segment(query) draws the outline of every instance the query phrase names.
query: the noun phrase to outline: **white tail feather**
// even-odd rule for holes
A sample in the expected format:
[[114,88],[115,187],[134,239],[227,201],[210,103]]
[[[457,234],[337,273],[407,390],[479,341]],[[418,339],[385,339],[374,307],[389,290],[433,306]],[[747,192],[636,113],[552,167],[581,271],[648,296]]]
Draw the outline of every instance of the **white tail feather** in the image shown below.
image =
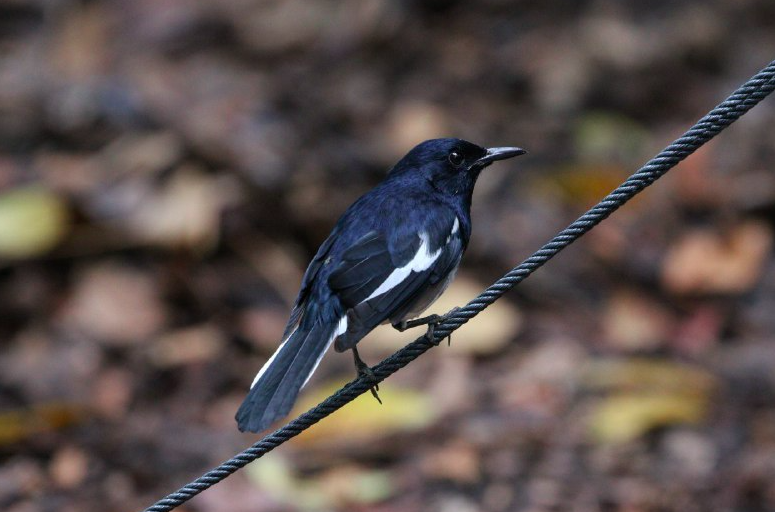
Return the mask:
[[316,370],[325,354],[328,350],[335,339],[340,335],[346,332],[348,323],[346,315],[339,319],[336,331],[335,331],[327,342],[325,347],[318,357],[316,361],[309,374],[302,385],[302,389],[307,383],[312,375]]
[[280,352],[290,337],[295,333],[298,328],[298,325],[282,342],[270,358],[266,362],[259,371],[251,384],[250,389],[254,387],[260,378],[267,370],[273,362],[278,353]]
[[[302,385],[302,388],[308,382],[312,375],[319,365],[326,352],[336,337],[344,333],[347,329],[347,317],[343,316],[338,322],[336,331],[335,331],[327,342],[324,350],[320,354],[317,359],[309,374]],[[250,389],[254,387],[261,377],[269,368],[278,354],[283,348],[292,335],[294,335],[298,328],[298,325],[281,343],[277,349],[262,367],[256,375],[251,384]]]

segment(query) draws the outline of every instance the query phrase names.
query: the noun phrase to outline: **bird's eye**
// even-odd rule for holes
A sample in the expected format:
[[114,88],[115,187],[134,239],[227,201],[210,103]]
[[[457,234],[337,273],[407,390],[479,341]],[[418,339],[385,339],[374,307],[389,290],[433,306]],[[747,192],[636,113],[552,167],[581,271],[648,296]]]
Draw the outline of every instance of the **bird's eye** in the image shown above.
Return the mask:
[[451,164],[455,166],[459,166],[463,163],[464,159],[462,155],[458,152],[454,151],[448,155],[448,159]]

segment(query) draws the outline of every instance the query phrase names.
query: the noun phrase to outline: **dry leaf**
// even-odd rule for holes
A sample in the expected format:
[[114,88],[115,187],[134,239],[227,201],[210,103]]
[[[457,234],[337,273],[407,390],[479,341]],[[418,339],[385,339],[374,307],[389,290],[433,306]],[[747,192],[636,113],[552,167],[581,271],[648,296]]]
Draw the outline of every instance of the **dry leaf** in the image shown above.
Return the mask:
[[339,507],[349,504],[373,504],[389,498],[394,493],[394,486],[390,472],[382,470],[370,470],[354,465],[336,466],[316,478],[316,484],[329,503]]
[[389,472],[380,470],[370,470],[356,465],[334,466],[326,471],[305,478],[296,473],[286,459],[272,452],[245,467],[249,478],[261,489],[278,502],[292,505],[303,510],[321,510],[338,508],[350,504],[367,504],[376,503],[390,497],[394,491],[393,480]]
[[672,320],[668,312],[657,303],[642,295],[637,295],[628,291],[622,291],[614,294],[609,301],[603,316],[603,330],[608,343],[620,350],[644,350],[655,349],[665,342],[671,329]]
[[700,369],[667,361],[647,360],[624,361],[610,360],[591,364],[584,380],[588,387],[610,391],[610,395],[603,398],[597,403],[591,412],[588,425],[596,440],[606,443],[621,443],[630,441],[656,428],[701,421],[705,416],[716,381],[713,375]]
[[420,463],[423,472],[431,478],[448,480],[460,484],[473,484],[479,481],[481,474],[479,454],[474,446],[467,442],[452,442],[432,450],[423,456]]
[[700,368],[692,366],[659,359],[632,358],[630,359],[607,359],[594,361],[585,367],[582,382],[587,389],[607,391],[626,390],[642,390],[707,394],[717,385],[716,376]]
[[59,487],[65,489],[72,489],[82,484],[88,473],[90,461],[88,455],[82,450],[73,446],[64,446],[55,453],[49,465],[49,472],[54,483]]
[[158,192],[147,196],[127,220],[129,229],[141,240],[166,247],[187,247],[202,250],[208,250],[216,243],[220,234],[220,220],[223,209],[238,200],[239,193],[233,181],[229,179],[218,179],[208,176],[196,169],[190,168],[178,172],[165,187]]
[[754,286],[761,275],[763,266],[772,247],[772,232],[766,224],[754,221],[749,221],[732,227],[724,234],[705,229],[690,231],[670,249],[665,259],[662,271],[662,284],[671,292],[680,294],[739,293],[749,290]]
[[138,133],[132,132],[115,140],[100,152],[99,158],[101,165],[104,169],[109,169],[112,176],[128,176],[134,179],[155,175],[164,170],[170,168],[180,159],[184,150],[182,142],[177,134],[167,131],[155,131]]
[[14,444],[47,431],[62,429],[81,421],[86,417],[86,410],[80,406],[64,403],[49,403],[0,413],[0,446]]
[[655,428],[681,424],[694,424],[702,420],[705,415],[708,404],[707,397],[678,393],[674,395],[663,394],[624,393],[603,399],[592,412],[590,420],[590,427],[595,438],[600,442],[621,443],[630,441]]
[[146,340],[163,326],[166,320],[166,309],[160,298],[157,282],[149,275],[126,266],[111,263],[92,266],[78,280],[73,294],[63,312],[62,319],[67,325],[83,330],[100,341],[112,344],[126,344]]
[[149,351],[150,360],[156,365],[163,368],[199,363],[211,360],[219,353],[224,344],[222,333],[212,325],[202,325],[174,331],[166,333],[153,343]]

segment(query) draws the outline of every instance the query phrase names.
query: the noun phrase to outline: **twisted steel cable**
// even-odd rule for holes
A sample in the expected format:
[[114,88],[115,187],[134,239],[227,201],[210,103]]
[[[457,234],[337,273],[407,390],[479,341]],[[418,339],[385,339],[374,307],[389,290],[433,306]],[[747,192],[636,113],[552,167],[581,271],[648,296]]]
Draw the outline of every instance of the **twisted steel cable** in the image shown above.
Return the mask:
[[[463,307],[450,312],[435,329],[432,342],[422,336],[373,367],[374,376],[379,383],[421,355],[478,314],[566,247],[572,243],[736,120],[775,90],[775,60],[750,79],[716,107],[607,196],[557,235],[522,263],[510,271]],[[374,385],[374,379],[363,377],[354,380],[316,406],[235,456],[147,508],[144,512],[168,512],[186,502],[204,490],[216,484],[251,462],[302,432],[367,391]]]

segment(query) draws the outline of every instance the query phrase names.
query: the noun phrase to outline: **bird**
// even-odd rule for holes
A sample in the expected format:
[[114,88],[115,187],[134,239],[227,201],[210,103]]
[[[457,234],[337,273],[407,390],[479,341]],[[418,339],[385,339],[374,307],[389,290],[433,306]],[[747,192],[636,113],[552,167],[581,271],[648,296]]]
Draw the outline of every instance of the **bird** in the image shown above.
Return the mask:
[[[289,413],[301,389],[307,383],[332,343],[337,352],[352,351],[358,374],[374,375],[358,355],[357,343],[378,325],[389,322],[400,331],[422,325],[428,325],[426,337],[433,341],[433,328],[444,318],[437,315],[416,318],[439,297],[453,279],[469,242],[472,228],[470,212],[474,187],[481,171],[494,162],[525,154],[526,150],[516,147],[483,147],[459,138],[430,139],[417,145],[395,164],[382,182],[354,202],[342,215],[307,267],[279,347],[258,372],[235,417],[240,431],[260,432]],[[379,401],[375,385],[371,391]]]

